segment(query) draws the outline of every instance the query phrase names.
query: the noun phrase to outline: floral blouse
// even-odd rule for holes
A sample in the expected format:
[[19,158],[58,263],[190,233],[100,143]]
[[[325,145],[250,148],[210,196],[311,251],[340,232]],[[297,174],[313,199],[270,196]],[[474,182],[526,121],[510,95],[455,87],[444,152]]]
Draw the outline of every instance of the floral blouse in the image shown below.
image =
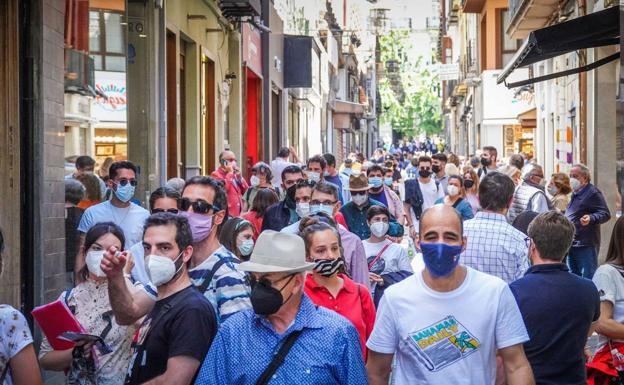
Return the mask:
[[[88,334],[99,335],[111,324],[112,327],[104,339],[113,352],[102,356],[97,349],[93,349],[97,371],[97,385],[120,385],[124,383],[125,377],[131,354],[131,342],[136,329],[136,325],[128,326],[122,326],[117,324],[112,313],[108,295],[107,281],[97,282],[91,279],[87,280],[73,288],[67,300],[67,304],[73,312],[76,318],[84,328]],[[53,350],[45,338],[41,346],[40,357]],[[64,291],[59,298],[64,301],[66,293]]]
[[4,380],[1,385],[12,385],[13,383],[9,368],[8,367],[10,359],[16,355],[27,346],[33,343],[31,332],[23,315],[17,310],[9,305],[3,305],[0,305],[0,377],[4,376]]

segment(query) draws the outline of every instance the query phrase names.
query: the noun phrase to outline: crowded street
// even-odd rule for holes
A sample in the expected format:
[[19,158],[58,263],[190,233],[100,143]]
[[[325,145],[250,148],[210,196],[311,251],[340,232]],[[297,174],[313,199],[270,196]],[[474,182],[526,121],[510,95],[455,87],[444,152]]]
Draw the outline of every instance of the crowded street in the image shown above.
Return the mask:
[[1,0],[0,9],[0,193],[0,385],[624,385],[624,74],[620,49],[624,7],[613,0]]

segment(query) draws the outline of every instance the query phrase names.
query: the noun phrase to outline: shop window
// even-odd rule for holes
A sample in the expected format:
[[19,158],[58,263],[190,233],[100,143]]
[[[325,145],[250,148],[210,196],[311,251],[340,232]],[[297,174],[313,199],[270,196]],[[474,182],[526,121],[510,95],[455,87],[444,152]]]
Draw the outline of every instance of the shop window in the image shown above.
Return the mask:
[[123,17],[123,13],[107,10],[102,10],[92,9],[90,12],[89,37],[89,45],[90,55],[94,60],[95,70],[125,72],[126,68],[126,60],[125,51],[126,43]]

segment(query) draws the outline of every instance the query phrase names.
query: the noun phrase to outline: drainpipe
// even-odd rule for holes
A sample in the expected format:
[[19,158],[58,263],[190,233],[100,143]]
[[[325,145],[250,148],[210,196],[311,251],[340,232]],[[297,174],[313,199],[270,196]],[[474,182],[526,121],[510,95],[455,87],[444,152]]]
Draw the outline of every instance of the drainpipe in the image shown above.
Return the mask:
[[[579,94],[580,98],[579,115],[579,132],[580,162],[587,165],[587,72],[583,72],[579,74]],[[578,0],[578,9],[579,17],[584,17],[587,13],[586,0]],[[579,55],[582,61],[581,65],[586,64],[587,60],[587,50],[585,49],[579,51]]]

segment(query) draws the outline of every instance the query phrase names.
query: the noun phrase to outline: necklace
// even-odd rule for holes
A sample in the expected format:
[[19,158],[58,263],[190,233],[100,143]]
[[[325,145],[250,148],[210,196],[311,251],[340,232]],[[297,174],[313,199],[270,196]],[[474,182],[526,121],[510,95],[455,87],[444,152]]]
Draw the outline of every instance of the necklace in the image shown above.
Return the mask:
[[109,207],[113,218],[113,222],[120,226],[124,222],[128,215],[130,211],[130,206],[127,207],[126,210],[125,214],[122,219],[121,221],[118,221],[116,217],[115,213],[113,209],[113,205],[110,201],[109,203],[110,205]]

